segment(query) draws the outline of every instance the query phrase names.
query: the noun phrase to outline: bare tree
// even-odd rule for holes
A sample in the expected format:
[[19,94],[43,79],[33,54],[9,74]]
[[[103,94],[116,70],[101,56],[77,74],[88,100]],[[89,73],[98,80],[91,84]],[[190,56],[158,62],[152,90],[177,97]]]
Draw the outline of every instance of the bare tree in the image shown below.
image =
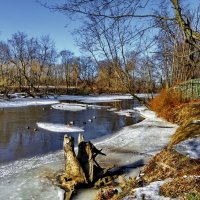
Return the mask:
[[15,73],[14,72],[10,65],[10,51],[9,47],[7,43],[1,41],[0,44],[0,81],[1,92],[5,95],[3,96],[8,97],[8,93],[9,93],[11,88],[10,87],[14,85],[16,81]]
[[65,50],[64,50],[60,52],[61,60],[61,66],[62,64],[64,74],[63,74],[65,78],[65,84],[67,85],[67,89],[68,91],[68,87],[70,86],[71,77],[71,75],[73,68],[73,59],[74,55],[71,51]]
[[[190,45],[191,52],[189,57],[191,64],[193,61],[195,66],[196,62],[193,60],[196,56],[192,53],[200,51],[200,31],[198,27],[199,17],[199,8],[200,4],[196,5],[196,9],[195,14],[196,20],[192,21],[189,14],[188,9],[185,8],[183,4],[180,0],[162,0],[158,1],[148,0],[120,0],[116,1],[108,0],[91,0],[87,1],[81,0],[70,0],[62,4],[50,5],[43,3],[48,8],[57,10],[66,14],[72,15],[75,14],[80,16],[84,15],[90,18],[92,17],[96,19],[96,23],[100,23],[106,19],[112,20],[111,26],[122,19],[128,20],[131,19],[133,25],[133,21],[137,26],[136,32],[142,32],[151,27],[154,20],[161,21],[173,21],[179,28],[182,33],[183,40]],[[162,11],[166,9],[170,9],[168,13]],[[183,1],[186,2],[190,3],[190,1]]]
[[44,85],[46,88],[45,93],[48,93],[48,90],[51,79],[54,75],[55,63],[58,56],[56,51],[54,42],[47,34],[46,36],[42,36],[39,40],[39,51],[37,56],[38,70],[37,76],[38,80],[37,82],[40,84]]
[[97,72],[97,68],[96,63],[90,58],[92,57],[80,57],[79,60],[79,78],[82,83],[84,88],[89,87],[93,92],[93,88]]
[[25,91],[29,93],[29,95],[34,96],[40,92],[40,86],[45,85],[47,89],[52,80],[56,77],[57,70],[55,67],[55,63],[57,55],[54,45],[53,41],[47,36],[41,37],[40,39],[29,37],[23,32],[19,32],[12,35],[11,39],[8,40],[7,43],[3,42],[0,43],[0,56],[1,76],[4,89],[5,87],[5,81],[7,86],[11,87],[15,87],[19,91]]
[[[113,20],[105,18],[98,22],[98,18],[89,16],[89,17],[82,27],[76,32],[79,38],[78,43],[79,47],[85,52],[87,52],[93,57],[102,73],[104,71],[109,75],[108,79],[109,87],[111,88],[115,86],[110,84],[113,77],[116,81],[118,79],[121,86],[122,84],[126,91],[130,93],[137,99],[141,102],[144,102],[134,94],[135,90],[133,82],[133,72],[135,65],[135,59],[131,60],[129,56],[131,51],[133,51],[133,47],[139,51],[138,46],[142,47],[141,42],[141,38],[144,33],[143,31],[139,31],[138,27],[134,26],[134,28],[131,23],[131,19],[127,20],[123,19],[118,20],[113,23]],[[107,66],[102,68],[103,63]],[[107,61],[105,62],[101,61]]]

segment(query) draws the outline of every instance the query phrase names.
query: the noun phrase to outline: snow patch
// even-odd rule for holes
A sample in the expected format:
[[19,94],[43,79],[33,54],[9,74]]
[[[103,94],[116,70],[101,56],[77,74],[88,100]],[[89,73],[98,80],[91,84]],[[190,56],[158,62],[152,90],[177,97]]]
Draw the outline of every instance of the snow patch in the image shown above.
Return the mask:
[[83,132],[85,131],[81,128],[76,126],[72,126],[63,124],[47,123],[37,122],[39,123],[36,123],[38,127],[39,127],[46,130],[53,132]]
[[200,125],[200,120],[193,120],[192,122],[193,124],[197,124]]
[[142,117],[147,118],[156,119],[158,121],[159,120],[160,122],[161,119],[157,117],[156,113],[148,109],[146,108],[148,107],[142,106],[140,107],[138,107],[134,108],[135,111],[139,113]]
[[117,108],[111,108],[107,109],[108,111],[112,112],[117,111]]
[[200,159],[200,137],[196,138],[192,138],[181,142],[175,145],[174,148],[180,153],[191,158],[196,159]]
[[162,185],[167,181],[155,181],[157,182],[153,182],[148,185],[147,186],[134,189],[134,195],[125,197],[125,198],[122,199],[125,200],[144,200],[142,199],[149,200],[168,200],[172,199],[167,197],[161,196],[159,194],[161,184]]
[[87,105],[83,104],[66,103],[59,103],[61,104],[52,105],[51,107],[55,109],[64,110],[71,111],[75,112],[85,110],[87,109]]

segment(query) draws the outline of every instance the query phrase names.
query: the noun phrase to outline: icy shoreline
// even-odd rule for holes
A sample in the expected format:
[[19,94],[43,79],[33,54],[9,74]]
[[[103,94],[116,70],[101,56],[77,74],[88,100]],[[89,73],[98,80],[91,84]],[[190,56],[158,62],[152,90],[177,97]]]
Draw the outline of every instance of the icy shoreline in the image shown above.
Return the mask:
[[9,100],[0,100],[0,108],[8,108],[19,107],[30,106],[47,105],[56,104],[60,102],[58,100],[48,99],[25,99],[19,98],[21,99],[14,99],[7,101]]
[[[0,99],[0,108],[19,107],[25,106],[40,105],[48,105],[57,104],[61,101],[67,100],[68,101],[78,101],[81,103],[86,103],[86,104],[90,103],[94,103],[111,102],[118,101],[126,99],[133,99],[133,96],[129,94],[117,95],[88,95],[84,96],[80,95],[68,95],[52,96],[48,96],[45,98],[25,98],[22,96],[18,97],[20,96],[13,94],[14,98],[7,100]],[[146,94],[137,94],[138,97],[142,98],[146,98],[150,95]]]
[[[107,153],[107,157],[100,157],[99,160],[105,165],[113,164],[117,167],[124,169],[124,173],[128,175],[137,174],[140,167],[144,165],[150,157],[160,151],[168,142],[171,135],[175,132],[176,126],[156,117],[155,113],[143,107],[139,107],[133,110],[146,118],[143,121],[137,124],[125,127],[112,136],[96,142],[96,146],[99,148],[103,148],[103,152]],[[29,199],[33,198],[42,199],[62,199],[63,191],[49,182],[46,177],[48,173],[53,174],[63,168],[63,150],[55,153],[29,159],[26,159],[0,166],[0,199]],[[76,199],[92,199],[95,193],[92,193],[83,191],[73,198]]]

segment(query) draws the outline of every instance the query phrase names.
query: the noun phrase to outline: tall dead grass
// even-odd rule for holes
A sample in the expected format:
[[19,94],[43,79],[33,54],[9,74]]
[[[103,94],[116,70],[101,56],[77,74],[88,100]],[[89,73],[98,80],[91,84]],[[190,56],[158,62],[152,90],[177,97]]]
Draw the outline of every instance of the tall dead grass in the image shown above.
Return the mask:
[[152,99],[150,103],[151,109],[157,113],[159,117],[165,118],[167,120],[171,122],[175,122],[177,118],[178,111],[182,105],[184,103],[185,103],[180,94],[171,89],[167,90],[165,89],[163,89],[160,93],[159,95]]

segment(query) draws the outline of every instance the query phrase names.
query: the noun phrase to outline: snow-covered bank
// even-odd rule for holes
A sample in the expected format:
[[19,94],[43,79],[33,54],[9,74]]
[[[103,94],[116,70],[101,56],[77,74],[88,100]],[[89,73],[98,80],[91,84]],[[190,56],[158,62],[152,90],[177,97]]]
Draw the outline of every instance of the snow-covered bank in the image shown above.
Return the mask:
[[[156,117],[154,113],[143,107],[135,110],[147,118],[139,123],[122,129],[112,136],[96,142],[97,148],[103,148],[103,152],[108,155],[105,157],[99,157],[101,162],[106,165],[114,164],[117,167],[124,169],[124,173],[130,174],[134,173],[148,160],[150,156],[161,150],[168,142],[170,136],[174,133],[176,126]],[[0,166],[0,199],[36,199],[40,200],[45,199],[53,200],[60,199],[62,192],[56,185],[53,189],[51,181],[44,177],[49,177],[49,173],[51,176],[59,170],[64,168],[63,163],[63,150],[49,155],[22,160]],[[87,200],[93,199],[92,195],[89,193],[80,193],[79,196],[73,199],[89,199]]]
[[[85,96],[77,95],[62,95],[57,97],[58,100],[68,100],[79,101],[83,103],[94,103],[107,102],[111,102],[123,100],[128,99],[133,99],[133,96],[129,94],[121,94],[123,95],[118,94],[116,95],[89,95]],[[152,96],[152,94],[136,94],[138,97],[143,98],[148,98]]]
[[166,146],[169,141],[170,136],[172,135],[177,127],[176,125],[167,122],[157,117],[153,111],[151,111],[144,107],[140,107],[135,109],[138,112],[145,118],[142,122],[126,127],[125,127],[121,130],[111,137],[103,141],[98,142],[97,145],[100,148],[111,149],[111,151],[116,151],[120,149],[121,150],[136,153],[143,154],[154,155],[159,151],[165,146]]

